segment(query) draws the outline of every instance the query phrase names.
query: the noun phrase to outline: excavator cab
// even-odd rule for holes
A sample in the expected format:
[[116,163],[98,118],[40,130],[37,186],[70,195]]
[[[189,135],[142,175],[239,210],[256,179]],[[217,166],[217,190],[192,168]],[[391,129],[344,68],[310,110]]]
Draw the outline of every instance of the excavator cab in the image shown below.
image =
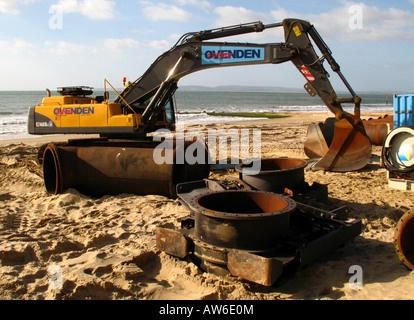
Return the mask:
[[[154,117],[154,122],[152,128],[154,131],[161,128],[165,128],[174,132],[175,128],[176,118],[175,105],[175,101],[174,96],[171,96],[162,106],[159,111]],[[143,110],[145,110],[151,102],[152,97],[147,100],[142,104]]]

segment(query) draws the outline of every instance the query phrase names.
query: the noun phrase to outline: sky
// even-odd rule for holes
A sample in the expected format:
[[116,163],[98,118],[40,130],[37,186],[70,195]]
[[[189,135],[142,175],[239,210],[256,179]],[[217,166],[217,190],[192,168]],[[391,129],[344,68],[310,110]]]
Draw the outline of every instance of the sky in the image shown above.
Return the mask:
[[[293,1],[269,0],[252,1],[248,0],[122,0],[0,0],[0,90],[54,90],[60,86],[74,86],[81,85],[102,88],[105,79],[118,88],[122,87],[123,76],[132,82],[140,77],[158,56],[169,49],[185,33],[251,22],[260,20],[265,24],[280,22],[286,18],[297,18],[306,20],[313,24],[331,50],[345,77],[356,92],[371,91],[394,93],[414,93],[414,0],[386,0],[357,2],[345,0],[324,1],[320,0]],[[179,86],[197,85],[210,87],[228,85],[273,86],[292,88],[301,88],[306,82],[291,62],[278,65],[244,66],[200,71],[180,79]],[[283,28],[277,28],[258,33],[228,38],[222,41],[262,43],[283,42]],[[325,62],[324,66],[329,71],[335,89],[342,90],[340,81]]]

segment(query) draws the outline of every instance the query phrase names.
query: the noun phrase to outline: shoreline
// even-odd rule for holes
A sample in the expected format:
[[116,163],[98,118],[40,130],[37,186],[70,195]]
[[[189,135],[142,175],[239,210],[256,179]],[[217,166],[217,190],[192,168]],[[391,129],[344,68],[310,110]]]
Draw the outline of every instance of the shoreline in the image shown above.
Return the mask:
[[[260,125],[261,123],[267,126],[268,125],[273,122],[276,124],[288,121],[295,122],[301,122],[305,121],[310,123],[315,121],[319,122],[329,117],[335,116],[330,112],[287,112],[279,114],[284,115],[289,115],[289,117],[262,119],[246,119],[242,117],[230,117],[233,118],[239,118],[239,120],[234,120],[227,122],[195,124],[192,123],[188,124],[183,124],[187,127],[208,126],[218,125],[231,126],[241,124]],[[9,144],[24,143],[30,145],[32,145],[50,142],[59,142],[72,139],[96,138],[100,136],[96,134],[69,134],[65,135],[61,134],[51,135],[38,136],[19,138],[18,137],[10,139],[0,139],[0,146],[5,146]],[[375,112],[369,112],[361,113],[361,119],[365,120],[365,119],[381,117],[386,114],[390,115],[394,114],[392,109],[387,111]]]

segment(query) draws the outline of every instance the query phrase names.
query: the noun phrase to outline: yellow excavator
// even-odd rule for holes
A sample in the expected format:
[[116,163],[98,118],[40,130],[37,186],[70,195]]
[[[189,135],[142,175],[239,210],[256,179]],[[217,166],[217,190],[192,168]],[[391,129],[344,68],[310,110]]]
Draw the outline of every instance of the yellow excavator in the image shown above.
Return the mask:
[[[175,108],[173,96],[179,80],[190,73],[211,68],[266,64],[278,64],[291,61],[306,80],[305,89],[312,97],[317,95],[335,116],[330,138],[324,137],[318,127],[309,133],[306,145],[307,153],[317,155],[320,159],[313,168],[331,171],[349,171],[361,169],[368,163],[371,157],[371,143],[360,117],[360,109],[361,99],[354,91],[343,75],[329,48],[314,27],[307,21],[295,19],[286,19],[279,23],[267,24],[260,22],[250,23],[184,34],[172,48],[159,56],[142,76],[125,87],[118,95],[114,102],[109,101],[106,89],[103,97],[92,97],[92,88],[83,86],[58,88],[59,96],[48,95],[37,105],[29,108],[28,123],[28,132],[35,135],[50,134],[97,134],[108,139],[129,140],[145,140],[146,135],[160,128],[175,129]],[[285,36],[284,42],[259,44],[249,43],[217,42],[215,39],[250,33],[257,33],[268,29],[283,27]],[[350,97],[342,98],[338,97],[329,80],[329,75],[323,65],[325,59],[342,81],[350,93]],[[354,114],[343,111],[342,104],[354,104]],[[316,44],[318,55],[312,43]]]

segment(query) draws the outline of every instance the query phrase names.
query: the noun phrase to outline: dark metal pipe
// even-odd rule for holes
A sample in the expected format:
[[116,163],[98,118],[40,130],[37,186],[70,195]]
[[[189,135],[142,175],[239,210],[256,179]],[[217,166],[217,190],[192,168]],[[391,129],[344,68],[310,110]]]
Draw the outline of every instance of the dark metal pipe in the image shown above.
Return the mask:
[[[62,145],[49,144],[44,151],[43,160],[44,180],[47,191],[52,194],[58,194],[69,188],[74,188],[85,194],[93,196],[101,196],[107,194],[114,194],[127,193],[144,195],[149,194],[157,194],[175,198],[175,185],[179,183],[207,178],[209,174],[209,167],[207,157],[204,164],[177,164],[175,160],[171,163],[157,164],[154,160],[154,151],[159,143],[151,141],[134,142],[130,141],[117,142],[103,141],[91,141],[79,143],[74,142]],[[168,152],[175,159],[177,152],[182,152],[175,142],[170,149],[164,149],[164,157]],[[208,158],[208,151],[203,141],[185,142],[183,146],[184,150],[193,143],[199,144],[205,151]]]
[[199,209],[195,213],[195,237],[202,242],[218,247],[265,251],[273,247],[277,242],[285,237],[289,228],[289,215],[296,207],[296,203],[289,198],[271,193],[256,191],[227,191],[212,193],[199,197],[195,202]]
[[240,179],[257,190],[278,193],[284,193],[285,188],[292,190],[292,191],[303,188],[305,183],[304,172],[307,162],[301,159],[285,158],[276,158],[272,159],[256,160],[260,162],[260,173],[253,175],[249,175],[249,167],[258,167],[253,163],[246,165],[242,164],[236,167],[236,170],[239,174]]

